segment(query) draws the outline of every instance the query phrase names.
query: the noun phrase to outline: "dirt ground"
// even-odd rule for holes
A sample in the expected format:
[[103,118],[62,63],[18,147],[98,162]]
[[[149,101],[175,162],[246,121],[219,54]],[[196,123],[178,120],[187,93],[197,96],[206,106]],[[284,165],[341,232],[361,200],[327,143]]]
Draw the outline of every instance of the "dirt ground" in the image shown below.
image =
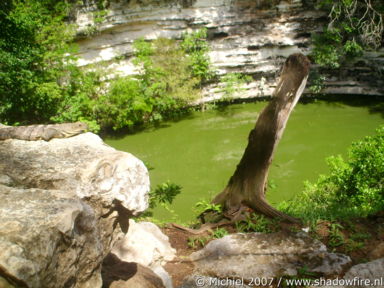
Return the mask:
[[[310,229],[309,234],[322,242],[327,246],[329,251],[342,253],[350,256],[352,260],[352,265],[369,261],[384,257],[384,212],[368,218],[362,218],[346,221],[332,222],[322,221]],[[166,264],[165,268],[171,276],[173,280],[174,287],[178,287],[182,282],[185,277],[192,274],[194,268],[192,263],[187,261],[182,261],[185,257],[202,248],[203,244],[198,241],[193,241],[190,239],[206,239],[204,245],[210,241],[212,237],[209,232],[199,235],[195,235],[189,232],[177,228],[170,225],[168,225],[161,230],[168,236],[172,247],[176,249],[177,253],[177,259]],[[308,228],[295,224],[278,223],[279,227],[274,227],[274,231],[281,231],[288,234],[299,231],[303,228]],[[224,228],[230,233],[236,233],[235,227],[230,226]]]

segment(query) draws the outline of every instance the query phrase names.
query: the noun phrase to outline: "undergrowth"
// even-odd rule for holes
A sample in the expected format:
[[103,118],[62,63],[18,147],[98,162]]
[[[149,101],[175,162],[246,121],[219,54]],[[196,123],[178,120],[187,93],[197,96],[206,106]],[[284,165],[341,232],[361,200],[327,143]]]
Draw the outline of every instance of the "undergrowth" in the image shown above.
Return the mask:
[[307,182],[305,190],[297,195],[290,201],[282,202],[279,206],[280,209],[287,213],[302,219],[305,222],[315,222],[321,219],[330,221],[355,217],[365,217],[375,213],[384,209],[384,125],[376,130],[375,136],[367,136],[363,140],[353,143],[349,150],[348,158],[344,159],[340,156],[332,157],[328,158],[327,161],[330,171],[328,175],[321,175],[315,184]]

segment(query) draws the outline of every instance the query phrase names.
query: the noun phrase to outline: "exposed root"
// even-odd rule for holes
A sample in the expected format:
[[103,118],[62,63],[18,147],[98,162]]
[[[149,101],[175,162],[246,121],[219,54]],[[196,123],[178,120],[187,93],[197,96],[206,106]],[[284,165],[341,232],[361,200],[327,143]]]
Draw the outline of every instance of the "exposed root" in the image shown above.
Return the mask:
[[286,214],[274,208],[270,205],[267,202],[264,198],[261,198],[257,200],[257,206],[255,206],[251,204],[250,207],[251,207],[255,210],[269,217],[274,218],[280,218],[289,222],[294,223],[301,223],[301,220],[299,219]]
[[202,234],[206,232],[213,232],[214,229],[225,226],[230,226],[234,224],[239,221],[246,220],[249,215],[250,211],[254,210],[266,216],[273,218],[279,218],[288,222],[295,223],[301,223],[300,219],[290,216],[284,213],[279,211],[271,206],[263,199],[259,199],[257,207],[249,207],[245,205],[241,205],[234,213],[232,209],[230,214],[226,212],[230,210],[222,212],[223,219],[217,223],[205,223],[198,229],[189,228],[175,223],[169,223],[172,227],[189,233],[194,235],[198,235]]
[[213,232],[213,229],[219,228],[220,227],[234,224],[234,221],[224,221],[226,222],[214,223],[208,223],[204,224],[198,229],[194,229],[186,227],[183,226],[175,223],[170,223],[171,226],[180,230],[185,231],[189,233],[194,235],[198,235],[202,234],[206,232]]

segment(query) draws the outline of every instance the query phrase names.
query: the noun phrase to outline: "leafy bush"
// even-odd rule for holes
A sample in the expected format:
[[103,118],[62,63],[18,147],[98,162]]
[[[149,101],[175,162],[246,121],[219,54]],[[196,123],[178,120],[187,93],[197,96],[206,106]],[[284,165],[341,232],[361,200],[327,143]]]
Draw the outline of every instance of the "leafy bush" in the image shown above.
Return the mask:
[[181,193],[181,191],[182,187],[174,183],[168,181],[166,182],[156,186],[156,188],[150,192],[150,199],[149,197],[150,208],[153,208],[157,206],[157,204],[161,203],[166,204],[166,203],[171,204],[176,196]]
[[330,220],[359,216],[366,216],[384,209],[384,126],[380,126],[375,136],[367,136],[363,140],[353,143],[349,151],[348,159],[344,160],[341,156],[327,158],[327,160],[330,170],[330,174],[321,176],[315,184],[306,183],[306,189],[289,202],[284,202],[280,205],[280,209],[284,210],[288,213],[307,220],[325,219]]
[[196,210],[195,210],[198,215],[203,214],[201,213],[206,212],[210,211],[218,213],[222,213],[222,206],[219,204],[214,204],[204,199],[198,201],[195,205]]
[[207,35],[207,29],[205,28],[192,33],[184,33],[182,37],[183,39],[181,45],[181,47],[186,54],[189,60],[189,65],[193,76],[198,78],[200,85],[210,80],[215,77],[215,72],[211,68],[211,64],[209,56],[209,47],[206,41]]
[[237,91],[238,92],[239,92],[245,89],[241,89],[241,85],[251,81],[253,77],[239,73],[228,73],[222,77],[221,81],[223,85],[223,100],[231,100]]
[[[96,112],[99,123],[104,127],[112,127],[113,129],[128,128],[150,122],[160,121],[166,118],[174,117],[186,111],[191,102],[199,97],[201,92],[199,88],[201,81],[207,77],[209,62],[206,55],[207,47],[203,45],[204,39],[194,39],[198,37],[204,37],[204,33],[197,32],[193,34],[184,34],[186,41],[179,43],[171,39],[159,38],[151,42],[140,39],[134,41],[135,56],[134,63],[140,70],[140,74],[135,77],[123,77],[112,81],[109,91],[106,95],[100,97],[96,104]],[[185,52],[188,47],[189,55]]]
[[[204,30],[184,35],[184,40],[180,42],[173,40],[160,38],[151,43],[143,40],[134,41],[135,63],[142,71],[137,78],[127,77],[119,78],[111,82],[109,92],[105,93],[105,88],[101,80],[105,73],[95,67],[86,72],[75,66],[74,48],[71,44],[75,34],[75,27],[64,22],[72,7],[65,2],[52,0],[39,1],[35,0],[6,0],[1,3],[0,20],[0,60],[1,64],[0,79],[0,122],[9,123],[82,121],[87,122],[95,132],[102,126],[117,129],[128,127],[179,115],[192,101],[200,96],[200,84],[209,78],[209,59],[207,55],[208,47],[205,40],[206,34]],[[105,17],[107,4],[102,1],[97,3],[103,10],[95,16]]]
[[143,97],[141,83],[135,79],[129,78],[120,78],[111,83],[109,91],[106,95],[102,95],[98,100],[98,104],[96,108],[96,112],[100,122],[103,127],[112,127],[115,129],[134,126],[132,125],[143,123],[146,114],[150,113],[152,111],[152,107],[148,100]]
[[271,220],[267,218],[263,215],[253,213],[249,215],[248,215],[246,219],[244,220],[239,221],[235,223],[236,231],[244,233],[245,232],[253,232],[270,233],[275,232],[279,229],[278,220]]
[[313,37],[314,48],[312,54],[313,57],[316,63],[322,66],[333,68],[336,68],[340,66],[340,57],[342,56],[340,52],[341,42],[342,44],[342,38],[338,30],[334,29],[335,30],[325,30],[323,34],[315,34]]
[[[0,11],[0,60],[1,64],[0,77],[0,90],[2,110],[1,121],[12,123],[29,119],[46,120],[57,110],[57,104],[62,95],[62,87],[57,80],[65,75],[66,66],[65,62],[71,60],[64,57],[63,52],[68,49],[67,41],[71,36],[70,26],[64,26],[61,21],[63,14],[63,5],[53,6],[54,10],[50,12],[44,4],[37,1],[29,1],[6,1],[2,4],[8,9]],[[60,37],[56,30],[61,30]]]
[[82,120],[88,122],[94,130],[98,129],[92,110],[93,98],[100,80],[91,72],[85,73],[75,65],[75,57],[71,56],[75,50],[71,42],[75,34],[75,27],[64,22],[70,10],[70,5],[62,1],[49,0],[39,1],[35,0],[15,1],[6,0],[1,2],[0,17],[0,60],[1,64],[0,77],[0,103],[2,108],[0,112],[0,121],[4,123],[43,122],[53,121],[57,122]]
[[161,206],[176,216],[175,212],[168,207],[173,201],[176,196],[181,193],[182,187],[174,183],[168,181],[158,185],[153,189],[149,193],[149,209],[140,216],[144,219],[149,218],[156,221],[155,219],[152,219],[153,213],[153,209],[160,205]]

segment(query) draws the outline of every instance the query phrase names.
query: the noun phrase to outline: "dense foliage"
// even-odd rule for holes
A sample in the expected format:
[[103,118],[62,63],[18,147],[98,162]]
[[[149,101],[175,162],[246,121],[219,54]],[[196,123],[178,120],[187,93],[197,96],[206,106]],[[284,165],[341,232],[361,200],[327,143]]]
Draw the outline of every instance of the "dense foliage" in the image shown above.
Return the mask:
[[210,63],[207,54],[208,49],[205,42],[206,30],[201,30],[194,33],[184,35],[184,39],[179,43],[172,39],[159,38],[151,42],[139,39],[134,42],[135,56],[134,63],[140,70],[140,75],[133,77],[123,77],[112,81],[109,92],[101,97],[97,104],[97,119],[102,126],[112,127],[116,129],[133,126],[149,122],[159,121],[165,118],[174,117],[185,111],[192,101],[200,97],[200,85],[211,77]]
[[[218,77],[212,69],[208,54],[207,33],[206,29],[184,34],[181,41],[161,39],[151,42],[140,40],[135,41],[135,64],[141,72],[138,76],[117,78],[106,85],[104,67],[90,67],[85,71],[76,66],[75,49],[73,43],[76,26],[68,24],[67,19],[74,1],[44,0],[2,0],[0,7],[0,122],[11,124],[77,121],[86,121],[94,131],[101,127],[118,129],[161,120],[165,118],[178,116],[200,97],[202,86],[213,80],[218,81]],[[312,55],[316,63],[331,68],[339,67],[344,60],[361,55],[363,49],[374,49],[382,45],[384,4],[379,0],[339,0],[335,1],[321,0],[320,5],[329,12],[330,23],[323,33],[314,35],[314,49]],[[239,74],[228,74],[223,77],[221,87],[224,100],[230,100],[242,83],[251,80]],[[107,12],[108,1],[95,1],[100,11],[96,11],[96,22],[101,21]],[[319,74],[312,82],[312,91],[320,92],[324,76]]]
[[346,161],[340,156],[332,157],[327,160],[330,170],[330,174],[321,176],[315,184],[307,183],[305,191],[298,195],[290,202],[286,202],[282,203],[280,208],[291,214],[302,218],[306,220],[313,220],[322,219],[333,220],[347,217],[360,216],[366,216],[384,209],[384,126],[380,126],[375,136],[367,136],[363,140],[353,143],[349,151],[349,156]]
[[[0,15],[0,61],[1,65],[0,76],[0,121],[4,123],[43,122],[49,121],[56,116],[56,121],[67,120],[57,116],[65,111],[70,102],[80,102],[85,92],[89,99],[90,91],[94,89],[94,79],[85,73],[81,72],[74,64],[74,58],[70,55],[74,50],[70,44],[74,36],[74,27],[63,22],[68,13],[69,5],[64,1],[43,0],[45,1],[29,0],[23,1],[17,0],[13,1],[7,0],[1,4]],[[78,120],[86,114],[80,113],[71,116],[71,120]],[[88,86],[86,82],[93,82]]]
[[361,55],[364,49],[375,49],[382,46],[384,27],[384,21],[383,17],[384,9],[384,3],[380,0],[374,0],[370,1],[362,0],[322,0],[318,1],[320,8],[328,11],[329,22],[323,33],[315,34],[313,38],[314,47],[312,55],[316,63],[324,67],[335,68],[339,67],[344,61]]
[[1,4],[0,45],[0,61],[1,65],[0,78],[0,122],[9,124],[45,122],[86,121],[95,130],[111,127],[115,129],[130,127],[179,115],[183,111],[196,99],[200,97],[201,85],[212,78],[216,74],[211,70],[206,39],[206,30],[201,30],[194,33],[184,34],[182,41],[178,41],[160,38],[151,42],[141,39],[134,41],[135,58],[134,63],[141,72],[135,77],[122,77],[114,79],[107,84],[101,80],[106,77],[102,67],[90,67],[85,71],[76,66],[75,49],[72,44],[75,34],[75,26],[64,22],[70,11],[71,5],[64,1],[46,0],[42,1],[34,0],[7,0]]

